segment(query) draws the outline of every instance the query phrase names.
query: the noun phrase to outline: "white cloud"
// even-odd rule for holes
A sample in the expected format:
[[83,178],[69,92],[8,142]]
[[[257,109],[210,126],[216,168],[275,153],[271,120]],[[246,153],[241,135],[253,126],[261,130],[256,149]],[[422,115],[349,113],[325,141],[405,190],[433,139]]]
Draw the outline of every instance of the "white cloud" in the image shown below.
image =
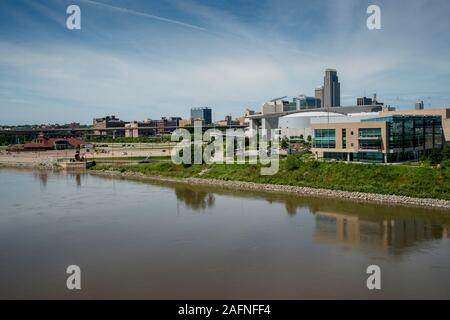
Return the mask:
[[[353,103],[355,96],[377,92],[381,100],[394,99],[396,95],[417,96],[445,91],[449,84],[450,66],[448,62],[449,45],[444,42],[438,50],[432,47],[449,37],[441,32],[450,25],[439,10],[429,10],[420,17],[420,26],[414,19],[423,8],[422,3],[406,7],[390,2],[382,5],[383,29],[379,31],[368,31],[365,27],[366,13],[356,1],[338,1],[324,7],[322,30],[318,36],[311,37],[303,30],[293,34],[283,32],[283,10],[263,17],[261,22],[255,25],[244,22],[230,12],[184,1],[173,5],[209,31],[204,32],[192,27],[166,28],[166,24],[179,25],[158,19],[165,26],[157,30],[153,24],[146,27],[130,25],[130,29],[103,29],[101,34],[82,34],[76,40],[57,37],[53,41],[22,43],[4,40],[0,42],[0,66],[5,72],[0,82],[0,106],[11,106],[19,110],[29,110],[33,104],[45,117],[62,122],[71,120],[76,114],[78,121],[89,122],[91,117],[113,112],[129,120],[172,115],[188,116],[189,107],[207,105],[215,108],[217,118],[230,113],[237,116],[248,106],[258,108],[263,101],[272,97],[302,93],[313,94],[314,87],[322,83],[324,68],[333,67],[338,69],[344,103]],[[6,121],[24,121],[36,115],[23,113],[6,115]],[[302,9],[288,19],[302,19]],[[315,8],[310,4],[303,14],[309,14]],[[436,101],[441,101],[445,95],[436,95]],[[293,27],[292,21],[286,21],[287,28]],[[406,25],[413,20],[410,33]],[[130,13],[114,9],[117,14]],[[54,11],[47,12],[55,20]],[[137,19],[146,17],[133,13]]]

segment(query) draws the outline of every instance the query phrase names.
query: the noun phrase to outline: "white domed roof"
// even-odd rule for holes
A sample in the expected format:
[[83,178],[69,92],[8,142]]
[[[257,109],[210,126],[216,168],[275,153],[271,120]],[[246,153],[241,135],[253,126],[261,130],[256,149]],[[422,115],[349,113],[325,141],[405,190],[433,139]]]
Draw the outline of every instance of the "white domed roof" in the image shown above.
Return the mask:
[[300,112],[287,115],[282,117],[283,118],[292,118],[311,117],[324,117],[331,116],[329,117],[344,116],[341,114],[332,112],[318,111],[313,111],[309,112]]

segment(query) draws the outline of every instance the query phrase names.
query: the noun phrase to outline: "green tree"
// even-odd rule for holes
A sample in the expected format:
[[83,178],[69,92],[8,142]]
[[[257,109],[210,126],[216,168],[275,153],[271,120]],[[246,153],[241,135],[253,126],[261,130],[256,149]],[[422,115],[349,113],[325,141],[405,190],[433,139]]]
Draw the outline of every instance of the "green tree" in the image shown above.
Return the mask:
[[281,139],[280,147],[283,149],[288,149],[289,147],[289,141],[287,137],[283,137],[282,141]]

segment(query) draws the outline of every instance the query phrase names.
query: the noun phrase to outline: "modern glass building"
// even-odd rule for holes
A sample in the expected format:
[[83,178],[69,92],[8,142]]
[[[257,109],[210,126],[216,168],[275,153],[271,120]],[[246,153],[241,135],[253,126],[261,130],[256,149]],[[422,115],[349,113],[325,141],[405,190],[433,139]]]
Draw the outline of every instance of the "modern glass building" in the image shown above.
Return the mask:
[[321,108],[321,100],[315,97],[311,97],[302,95],[298,97],[298,105],[300,110],[307,109],[312,109]]
[[443,148],[443,138],[442,121],[441,116],[401,115],[393,115],[382,117],[362,120],[361,122],[386,122],[388,126],[388,138],[389,151],[387,155],[387,162],[392,162],[412,160],[417,160],[420,156],[429,154],[433,148]]
[[288,103],[283,107],[283,111],[290,111],[301,110],[316,109],[321,108],[321,100],[315,97],[312,97],[304,95],[300,95],[296,97],[295,97]]
[[204,107],[200,108],[191,108],[191,117],[194,121],[200,119],[202,119],[203,120],[205,125],[213,124],[212,123],[212,109],[207,107]]
[[312,150],[318,157],[327,160],[341,160],[365,162],[395,162],[413,160],[417,160],[423,155],[428,155],[434,148],[442,148],[444,139],[441,116],[423,115],[391,115],[387,116],[365,119],[355,123],[339,123],[317,124],[313,125],[313,143]]

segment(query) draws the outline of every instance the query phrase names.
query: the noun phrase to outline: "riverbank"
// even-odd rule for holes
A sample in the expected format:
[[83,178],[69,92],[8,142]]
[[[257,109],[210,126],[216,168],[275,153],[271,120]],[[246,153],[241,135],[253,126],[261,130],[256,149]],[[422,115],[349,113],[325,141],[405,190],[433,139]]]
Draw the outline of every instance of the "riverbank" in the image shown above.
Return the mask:
[[[17,152],[12,152],[0,151],[0,166],[9,167],[18,167],[34,169],[60,169],[59,162],[74,159],[76,150],[72,149],[67,150],[55,150],[39,151]],[[135,156],[119,154],[112,158],[111,153],[88,153],[83,149],[80,155],[88,161],[95,161],[101,163],[137,163],[140,161],[170,161],[170,156],[167,156],[166,153],[159,150],[155,153],[144,153],[142,150],[140,155]]]
[[428,198],[446,200],[450,201],[450,168],[446,167],[415,166],[409,165],[385,165],[331,162],[324,162],[312,160],[302,160],[292,163],[292,158],[280,160],[278,173],[271,175],[261,175],[261,165],[237,164],[213,164],[177,165],[171,162],[167,162],[133,165],[97,165],[94,170],[109,170],[125,172],[136,172],[145,174],[181,178],[192,178],[213,179],[229,181],[252,182],[262,184],[270,184],[333,190],[365,193],[403,196],[415,198]]
[[[161,181],[166,182],[178,182],[234,189],[265,191],[294,194],[306,196],[336,198],[367,202],[450,209],[450,168],[418,167],[403,165],[387,166],[370,164],[336,163],[312,161],[299,162],[293,167],[285,160],[281,160],[279,172],[272,176],[260,176],[260,165],[194,165],[190,166],[176,165],[169,161],[140,164],[101,164],[91,168],[90,173],[127,178],[135,178]],[[10,157],[0,157],[0,166],[42,169],[61,169],[53,158],[45,159],[41,157],[30,158]]]
[[31,169],[58,169],[58,159],[54,157],[46,157],[31,155],[31,154],[27,156],[13,155],[4,156],[0,156],[0,167],[26,168]]
[[259,183],[240,181],[234,181],[204,178],[184,177],[179,177],[145,174],[140,172],[109,170],[90,170],[89,172],[94,175],[127,179],[134,179],[165,182],[182,183],[191,185],[208,186],[242,190],[271,192],[304,196],[324,198],[348,199],[353,201],[399,205],[408,206],[448,209],[450,209],[450,201],[441,199],[421,198],[416,198],[404,196],[376,194],[371,193],[343,191],[327,189],[270,184]]

